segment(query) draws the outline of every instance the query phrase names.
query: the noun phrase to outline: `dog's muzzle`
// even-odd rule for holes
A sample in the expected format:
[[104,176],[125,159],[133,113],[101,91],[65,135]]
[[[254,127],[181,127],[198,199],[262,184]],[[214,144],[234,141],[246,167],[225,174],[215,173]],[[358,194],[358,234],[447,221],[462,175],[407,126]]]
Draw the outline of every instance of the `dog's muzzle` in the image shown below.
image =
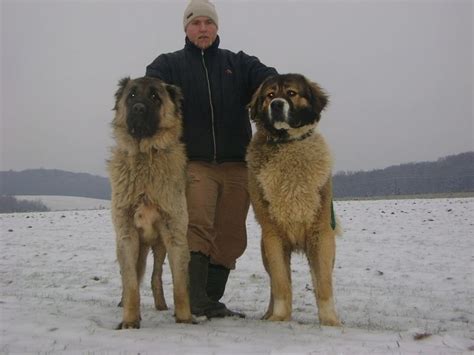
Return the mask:
[[289,129],[289,116],[290,106],[288,102],[284,99],[280,98],[274,98],[270,103],[268,112],[270,121],[271,121],[276,129]]
[[153,136],[156,132],[157,128],[157,122],[156,118],[151,110],[145,104],[141,102],[137,102],[132,105],[129,111],[127,118],[127,125],[129,134],[135,138],[139,139]]

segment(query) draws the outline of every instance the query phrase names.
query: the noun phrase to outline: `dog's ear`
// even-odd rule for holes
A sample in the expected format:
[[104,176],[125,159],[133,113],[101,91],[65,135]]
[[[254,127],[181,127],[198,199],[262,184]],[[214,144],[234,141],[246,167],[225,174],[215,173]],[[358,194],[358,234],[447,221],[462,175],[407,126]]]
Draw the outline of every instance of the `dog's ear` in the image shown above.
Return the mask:
[[316,83],[308,80],[310,91],[311,104],[315,113],[316,113],[318,117],[318,122],[319,120],[319,114],[325,109],[329,102],[329,97],[327,93]]
[[255,121],[263,101],[261,95],[263,87],[265,83],[268,79],[267,79],[260,85],[254,93],[250,102],[247,106],[249,117],[251,120]]
[[175,106],[176,112],[179,116],[181,113],[181,108],[183,100],[183,96],[180,88],[176,86],[168,84],[165,84],[165,88],[171,100]]
[[118,84],[119,87],[115,94],[115,105],[113,109],[113,110],[117,110],[118,108],[118,103],[122,97],[122,96],[124,92],[125,88],[131,79],[129,78],[131,77],[125,77],[121,79]]
[[165,88],[167,91],[172,101],[176,104],[180,105],[183,100],[183,96],[180,88],[176,86],[168,84],[165,84]]

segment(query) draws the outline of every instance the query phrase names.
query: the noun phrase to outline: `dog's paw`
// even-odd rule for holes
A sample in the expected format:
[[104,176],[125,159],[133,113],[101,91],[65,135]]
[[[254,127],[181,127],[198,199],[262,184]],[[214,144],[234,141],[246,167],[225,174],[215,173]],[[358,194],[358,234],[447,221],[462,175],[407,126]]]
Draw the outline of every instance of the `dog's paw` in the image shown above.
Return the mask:
[[176,323],[194,324],[199,324],[199,322],[193,317],[189,317],[191,318],[179,319],[177,318],[175,319]]
[[118,330],[125,329],[140,329],[140,321],[138,320],[136,321],[130,322],[126,322],[124,321],[119,324],[116,329]]
[[168,306],[165,304],[155,304],[155,309],[159,311],[164,311],[168,310]]
[[336,318],[337,319],[329,319],[321,320],[318,322],[322,325],[328,326],[331,327],[342,327],[342,324],[340,320]]
[[272,321],[289,321],[291,320],[291,316],[290,315],[284,316],[276,315],[272,315],[268,317],[267,320]]
[[331,318],[320,319],[320,324],[323,326],[328,326],[341,327],[342,325],[341,321],[336,317],[329,317]]

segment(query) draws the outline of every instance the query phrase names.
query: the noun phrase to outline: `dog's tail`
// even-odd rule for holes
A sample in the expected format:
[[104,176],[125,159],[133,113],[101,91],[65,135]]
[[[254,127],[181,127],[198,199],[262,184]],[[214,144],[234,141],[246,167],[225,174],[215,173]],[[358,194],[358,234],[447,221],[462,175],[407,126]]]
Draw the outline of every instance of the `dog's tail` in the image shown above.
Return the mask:
[[334,204],[332,200],[331,202],[331,222],[330,220],[331,227],[337,236],[341,236],[343,233],[343,231],[340,220],[336,214],[335,213],[334,208]]

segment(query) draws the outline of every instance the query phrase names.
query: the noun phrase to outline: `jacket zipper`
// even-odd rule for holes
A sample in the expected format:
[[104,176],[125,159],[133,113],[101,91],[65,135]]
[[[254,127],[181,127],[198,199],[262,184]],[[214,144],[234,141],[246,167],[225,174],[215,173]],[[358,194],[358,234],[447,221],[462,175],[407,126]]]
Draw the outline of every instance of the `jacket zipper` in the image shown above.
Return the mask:
[[204,50],[201,50],[201,54],[202,62],[205,72],[206,76],[208,91],[210,108],[211,112],[212,135],[213,139],[213,149],[214,147],[213,162],[216,163],[217,161],[217,150],[216,143],[215,126],[214,113],[212,101],[212,96],[211,92],[209,76],[206,64],[204,58]]

